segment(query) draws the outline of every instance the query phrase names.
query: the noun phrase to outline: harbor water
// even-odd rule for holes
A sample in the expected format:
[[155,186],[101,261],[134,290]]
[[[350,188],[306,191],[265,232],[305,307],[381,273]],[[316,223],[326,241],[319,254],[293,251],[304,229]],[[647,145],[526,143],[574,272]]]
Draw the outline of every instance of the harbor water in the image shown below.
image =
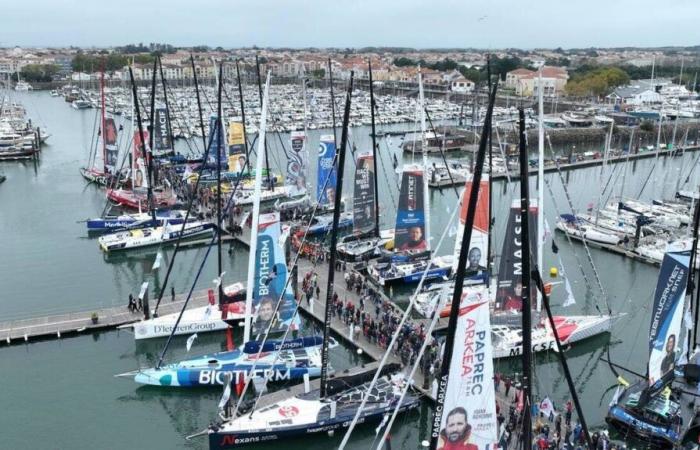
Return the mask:
[[[163,275],[151,271],[156,251],[134,252],[109,258],[99,251],[96,239],[87,237],[83,220],[100,214],[105,204],[104,192],[84,182],[77,169],[86,162],[93,137],[94,110],[76,111],[61,99],[40,92],[17,94],[35,123],[52,134],[38,161],[0,162],[0,173],[8,177],[0,187],[0,321],[126,304],[129,293],[136,294],[142,282],[148,280],[154,293],[161,284]],[[0,343],[0,405],[0,448],[57,448],[64,449],[113,448],[206,448],[206,439],[184,440],[186,436],[201,430],[214,420],[221,389],[167,390],[139,386],[113,375],[154,364],[165,340],[135,344],[132,334],[116,330],[82,336],[10,346]],[[545,175],[555,198],[545,189],[544,213],[560,252],[553,254],[549,238],[544,250],[544,273],[563,264],[577,303],[564,309],[561,305],[567,296],[563,285],[555,286],[551,301],[555,314],[595,314],[609,310],[621,315],[611,334],[576,344],[565,352],[590,427],[604,427],[604,417],[616,378],[601,358],[609,354],[614,362],[639,372],[645,371],[650,310],[658,268],[598,250],[591,250],[597,273],[588,264],[583,246],[570,243],[553,229],[558,214],[570,212],[558,174]],[[641,199],[672,197],[680,173],[685,175],[696,159],[695,152],[674,158],[646,159],[628,163],[624,195],[637,197],[645,183]],[[582,210],[598,200],[599,192],[614,173],[603,198],[621,193],[623,163],[606,168],[594,167],[563,173],[575,208]],[[380,138],[379,184],[382,228],[392,228],[398,195],[399,176],[392,165],[393,155],[408,163],[413,157],[400,151],[400,136]],[[538,354],[534,384],[539,397],[549,396],[559,407],[570,397],[555,353]],[[418,449],[429,434],[431,407],[426,401],[419,410],[399,418],[392,433],[393,448]],[[494,229],[493,252],[497,259],[511,202],[519,197],[518,184],[500,181],[493,184]],[[441,233],[453,227],[448,220],[457,203],[457,194],[453,188],[431,191],[432,245],[438,244]],[[180,251],[171,278],[178,294],[188,291],[207,248],[203,246]],[[225,283],[246,280],[248,251],[236,243],[224,255]],[[289,449],[326,449],[338,445],[341,435],[285,442]],[[189,355],[220,350],[226,341],[223,334],[200,335]],[[352,350],[341,346],[332,352],[332,364],[338,371],[361,363]],[[373,425],[356,430],[349,449],[368,449],[376,437]],[[368,126],[351,129],[351,140],[356,151],[372,149]],[[287,143],[288,135],[268,138],[271,166],[283,166],[281,142]],[[211,287],[217,270],[213,251],[197,284],[199,288]],[[175,340],[167,359],[173,361],[186,357],[185,336]],[[316,171],[314,156],[320,135],[333,130],[309,131],[312,174]],[[514,359],[496,362],[496,372],[518,372],[520,361]],[[409,287],[399,286],[390,293],[402,304],[408,303]],[[452,253],[455,239],[448,235],[438,254]],[[352,198],[352,176],[346,175],[343,197]],[[693,173],[685,189],[695,189],[699,173]],[[163,268],[171,261],[172,250],[164,250]],[[414,130],[413,123],[382,128]],[[531,192],[535,195],[536,177],[531,178]],[[240,331],[235,333],[234,341],[241,341]],[[279,443],[255,448],[275,448]],[[355,167],[349,160],[347,174]],[[649,179],[652,165],[658,166]],[[597,275],[604,291],[597,287]]]

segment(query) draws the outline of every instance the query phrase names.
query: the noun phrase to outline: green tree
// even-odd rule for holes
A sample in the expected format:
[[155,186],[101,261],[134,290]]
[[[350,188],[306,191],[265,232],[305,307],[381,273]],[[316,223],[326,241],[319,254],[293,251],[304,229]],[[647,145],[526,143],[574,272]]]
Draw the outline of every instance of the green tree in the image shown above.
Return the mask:
[[23,67],[20,72],[22,79],[29,82],[48,82],[52,81],[54,76],[58,74],[60,70],[60,66],[51,64],[30,64]]

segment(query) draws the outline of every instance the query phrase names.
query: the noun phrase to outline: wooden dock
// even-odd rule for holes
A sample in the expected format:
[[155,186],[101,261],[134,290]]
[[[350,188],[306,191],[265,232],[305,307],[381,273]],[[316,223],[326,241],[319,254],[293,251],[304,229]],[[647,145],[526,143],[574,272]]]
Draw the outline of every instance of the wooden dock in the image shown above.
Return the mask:
[[[121,306],[103,308],[86,311],[67,313],[10,321],[0,322],[0,339],[8,345],[13,343],[26,342],[35,340],[60,338],[66,336],[103,330],[113,329],[119,326],[139,321],[143,316],[142,312],[129,312],[126,299]],[[185,296],[176,296],[174,303],[167,294],[159,305],[159,314],[162,315],[179,312],[183,307]],[[192,307],[203,306],[207,304],[208,298],[207,290],[195,292],[189,303]],[[98,320],[94,324],[92,318],[93,313],[97,314]],[[155,307],[155,298],[151,302],[151,308]]]

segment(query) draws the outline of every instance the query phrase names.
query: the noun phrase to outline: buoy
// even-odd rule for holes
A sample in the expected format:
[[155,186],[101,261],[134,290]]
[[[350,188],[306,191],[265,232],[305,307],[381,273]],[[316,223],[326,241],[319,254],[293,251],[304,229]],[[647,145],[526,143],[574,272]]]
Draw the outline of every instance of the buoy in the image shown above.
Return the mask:
[[555,267],[551,267],[550,270],[550,277],[555,278],[558,276],[558,269]]

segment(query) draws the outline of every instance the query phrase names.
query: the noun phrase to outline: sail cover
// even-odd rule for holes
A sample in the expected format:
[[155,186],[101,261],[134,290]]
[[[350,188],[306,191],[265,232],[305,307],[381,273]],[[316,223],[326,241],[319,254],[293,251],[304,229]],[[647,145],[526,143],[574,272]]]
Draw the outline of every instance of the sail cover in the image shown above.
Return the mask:
[[675,362],[681,349],[681,330],[684,307],[684,300],[690,261],[690,252],[667,252],[664,256],[660,270],[654,297],[649,336],[649,360],[648,367],[649,385],[653,386],[674,370]]
[[116,173],[118,164],[117,128],[114,119],[110,117],[105,119],[103,137],[106,151],[105,158],[106,156],[105,166],[109,172]]
[[370,152],[365,154],[358,154],[354,182],[353,216],[354,232],[358,234],[372,230],[375,225],[376,215],[374,181],[374,158]]
[[[253,334],[264,334],[272,322],[271,332],[283,332],[289,327],[294,330],[300,328],[300,318],[295,314],[296,304],[291,285],[286,283],[288,276],[284,250],[280,241],[281,233],[280,218],[279,213],[260,214],[258,230],[258,240],[256,250],[256,256],[255,279],[253,295],[253,304],[254,310],[252,328]],[[274,312],[278,301],[282,302],[276,314]]]
[[168,155],[173,152],[173,144],[169,134],[170,125],[168,122],[168,115],[166,107],[162,106],[155,109],[154,142],[153,155],[157,157]]
[[228,169],[230,172],[239,173],[243,172],[246,164],[245,147],[245,139],[243,125],[242,123],[231,121],[229,125],[227,142],[228,146]]
[[405,166],[403,173],[396,220],[395,233],[395,249],[399,251],[422,252],[430,249],[429,242],[425,233],[426,227],[425,201],[424,194],[424,171],[422,166],[413,164]]
[[334,163],[336,152],[335,140],[333,135],[323,135],[320,139],[318,159],[317,199],[318,203],[322,205],[334,205],[336,188],[336,171]]
[[[522,300],[522,284],[521,279],[522,275],[522,223],[520,209],[520,200],[514,200],[511,206],[499,266],[497,290],[496,295],[496,310],[521,310]],[[529,235],[531,246],[531,255],[532,261],[537,261],[537,247],[536,243],[537,231],[537,216],[538,210],[537,201],[530,199],[530,208]],[[530,298],[535,298],[535,288],[533,285],[533,294]]]
[[306,162],[307,158],[306,151],[306,137],[304,131],[293,131],[290,138],[291,142],[291,151],[288,155],[287,165],[286,184],[289,188],[289,195],[293,197],[306,194]]
[[[484,271],[488,266],[488,259],[489,222],[490,218],[489,209],[489,183],[488,176],[483,176],[480,185],[477,202],[475,219],[470,242],[467,263],[467,273],[472,274],[476,272]],[[462,193],[460,207],[459,219],[453,263],[453,271],[456,272],[467,213],[470,195],[472,187],[472,182],[470,178],[466,183],[465,188]]]
[[439,439],[437,449],[469,449],[473,450],[495,448],[498,441],[495,393],[493,379],[493,366],[488,291],[484,285],[466,287],[461,299],[456,331],[453,357],[450,367],[444,406],[441,416]]

